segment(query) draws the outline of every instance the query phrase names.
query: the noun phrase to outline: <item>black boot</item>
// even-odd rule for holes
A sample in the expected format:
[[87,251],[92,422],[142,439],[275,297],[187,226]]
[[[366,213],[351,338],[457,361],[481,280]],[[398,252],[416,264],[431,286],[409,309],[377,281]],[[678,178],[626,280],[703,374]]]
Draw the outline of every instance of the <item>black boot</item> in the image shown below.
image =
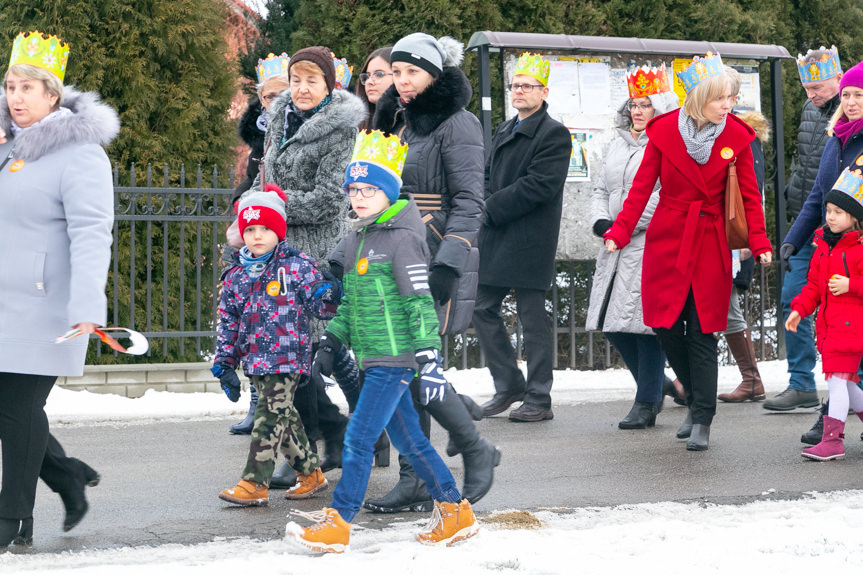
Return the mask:
[[815,445],[821,442],[823,430],[823,417],[828,414],[829,401],[822,404],[820,412],[817,420],[810,430],[805,433],[801,436],[801,442],[810,445]]
[[5,548],[9,546],[18,535],[20,526],[20,520],[14,519],[4,519],[0,518],[0,548]]
[[465,473],[462,497],[467,499],[471,504],[475,504],[487,494],[493,483],[494,468],[499,465],[501,458],[501,452],[497,447],[485,440],[480,440],[474,449],[466,450],[462,453]]
[[269,488],[274,489],[289,489],[295,485],[297,479],[295,471],[287,461],[283,461],[279,468],[274,472],[269,485]]
[[656,415],[662,410],[662,402],[643,402],[635,401],[630,411],[624,419],[619,422],[618,427],[621,429],[644,429],[655,425]]
[[78,525],[83,519],[89,509],[89,505],[86,499],[83,484],[80,490],[76,490],[67,492],[61,492],[60,495],[65,508],[65,517],[63,523],[63,531],[68,532]]
[[374,445],[374,466],[379,467],[389,467],[390,463],[390,441],[386,431],[383,431]]
[[29,517],[22,520],[17,536],[13,540],[13,545],[25,547],[31,547],[33,543],[33,518]]
[[342,468],[342,451],[344,447],[344,438],[345,428],[342,428],[341,433],[335,434],[325,440],[325,451],[320,464],[321,471],[326,472],[336,468]]
[[689,438],[686,445],[686,449],[690,451],[704,451],[708,449],[710,429],[710,425],[700,424],[693,424],[690,437]]
[[229,433],[237,435],[249,435],[252,431],[254,423],[254,416],[258,399],[258,394],[255,386],[250,384],[251,397],[249,410],[244,420],[234,425],[229,428]]
[[400,454],[399,459],[400,469],[398,482],[391,491],[382,497],[373,499],[369,499],[364,502],[363,507],[376,513],[394,513],[410,511],[419,512],[427,512],[432,510],[433,503],[424,483],[417,475],[404,456]]
[[[483,409],[470,397],[462,394],[458,394],[465,406],[472,419],[475,421],[481,421],[483,418]],[[461,452],[458,446],[450,435],[446,449],[447,456],[453,457],[457,455]]]
[[680,426],[677,431],[676,435],[678,439],[684,439],[690,437],[693,429],[692,416],[691,410],[687,410],[687,415],[684,421]]

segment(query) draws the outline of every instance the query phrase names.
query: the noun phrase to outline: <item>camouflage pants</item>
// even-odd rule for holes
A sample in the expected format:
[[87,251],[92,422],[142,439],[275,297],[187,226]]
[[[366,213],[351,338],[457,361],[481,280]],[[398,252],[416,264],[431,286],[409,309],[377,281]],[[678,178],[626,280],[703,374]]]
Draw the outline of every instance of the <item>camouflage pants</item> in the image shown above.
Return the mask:
[[293,404],[294,393],[302,376],[298,374],[270,374],[262,376],[252,376],[252,381],[258,390],[259,398],[255,412],[248,459],[242,475],[242,479],[268,485],[274,472],[277,448],[281,447],[282,454],[296,472],[307,475],[320,466],[319,457],[311,448],[299,415]]

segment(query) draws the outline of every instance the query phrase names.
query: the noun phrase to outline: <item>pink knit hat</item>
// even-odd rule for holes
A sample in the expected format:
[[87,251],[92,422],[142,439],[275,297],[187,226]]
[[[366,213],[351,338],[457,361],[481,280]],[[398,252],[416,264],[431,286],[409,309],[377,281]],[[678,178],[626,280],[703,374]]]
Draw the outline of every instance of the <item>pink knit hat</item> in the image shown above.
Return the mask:
[[842,77],[840,83],[840,93],[847,86],[851,86],[863,89],[863,62],[861,62],[846,71]]

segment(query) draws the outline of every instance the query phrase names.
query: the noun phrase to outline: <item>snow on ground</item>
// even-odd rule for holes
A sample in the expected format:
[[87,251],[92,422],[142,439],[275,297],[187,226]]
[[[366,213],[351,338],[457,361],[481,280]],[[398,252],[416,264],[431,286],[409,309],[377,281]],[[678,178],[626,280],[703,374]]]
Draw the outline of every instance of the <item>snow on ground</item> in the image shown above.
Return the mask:
[[[155,420],[190,420],[244,415],[248,407],[248,391],[235,403],[230,403],[222,393],[180,393],[149,391],[142,397],[133,399],[112,395],[68,390],[55,387],[48,399],[46,410],[52,425],[88,425],[130,423],[145,423]],[[628,371],[619,369],[600,371],[559,370],[554,372],[552,395],[554,404],[566,405],[633,399],[636,387],[634,381]],[[487,369],[458,370],[453,368],[445,373],[458,391],[471,396],[480,403],[490,399],[494,391],[491,375]],[[786,363],[782,361],[760,362],[759,367],[768,395],[782,391],[787,386]],[[730,391],[739,383],[739,372],[735,366],[720,366],[719,371],[719,392]],[[345,408],[345,399],[336,385],[327,389],[334,401]],[[818,366],[816,380],[820,389],[825,386]]]
[[[766,492],[763,501],[738,506],[665,502],[604,508],[557,509],[534,512],[540,527],[502,521],[509,509],[484,518],[479,536],[450,549],[426,548],[411,538],[425,520],[377,529],[354,528],[351,551],[343,555],[313,556],[286,540],[263,541],[240,538],[189,546],[178,545],[42,554],[0,554],[0,573],[103,574],[226,574],[252,573],[281,574],[456,574],[503,573],[526,574],[617,573],[632,570],[641,573],[806,573],[863,568],[863,490],[812,494],[804,500],[776,501]],[[182,394],[150,391],[138,400],[55,388],[48,400],[47,412],[53,425],[143,424],[155,420],[221,418],[245,413],[248,395],[233,405],[220,393]],[[631,377],[624,370],[591,371],[556,371],[553,395],[555,404],[573,404],[632,399],[635,389]],[[493,386],[487,370],[452,370],[446,372],[458,389],[481,402],[492,396]],[[787,382],[784,361],[758,364],[769,395],[783,390]],[[735,366],[720,367],[720,391],[732,390],[740,379]],[[345,403],[337,387],[329,389],[336,403]]]

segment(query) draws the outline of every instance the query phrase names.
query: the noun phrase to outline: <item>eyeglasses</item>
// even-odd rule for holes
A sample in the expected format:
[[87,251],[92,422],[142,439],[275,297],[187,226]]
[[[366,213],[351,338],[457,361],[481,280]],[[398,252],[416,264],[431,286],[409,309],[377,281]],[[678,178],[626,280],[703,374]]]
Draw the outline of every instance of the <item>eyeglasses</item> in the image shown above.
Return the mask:
[[373,83],[377,83],[383,80],[387,76],[392,76],[392,73],[386,73],[381,71],[377,71],[370,74],[368,73],[361,73],[359,76],[360,83],[364,85],[369,82]]
[[653,107],[652,104],[644,104],[630,103],[629,108],[630,111],[640,110],[645,111],[645,112],[650,110],[654,108]]
[[514,83],[509,86],[512,91],[521,91],[526,94],[531,93],[534,88],[543,88],[544,86],[540,84],[526,84]]
[[269,94],[265,94],[261,96],[261,100],[270,103],[276,99],[280,94],[281,93],[273,93]]
[[356,197],[360,195],[364,198],[370,198],[374,196],[378,191],[382,191],[380,188],[371,186],[369,187],[359,188],[346,186],[342,188],[346,195],[350,197]]

